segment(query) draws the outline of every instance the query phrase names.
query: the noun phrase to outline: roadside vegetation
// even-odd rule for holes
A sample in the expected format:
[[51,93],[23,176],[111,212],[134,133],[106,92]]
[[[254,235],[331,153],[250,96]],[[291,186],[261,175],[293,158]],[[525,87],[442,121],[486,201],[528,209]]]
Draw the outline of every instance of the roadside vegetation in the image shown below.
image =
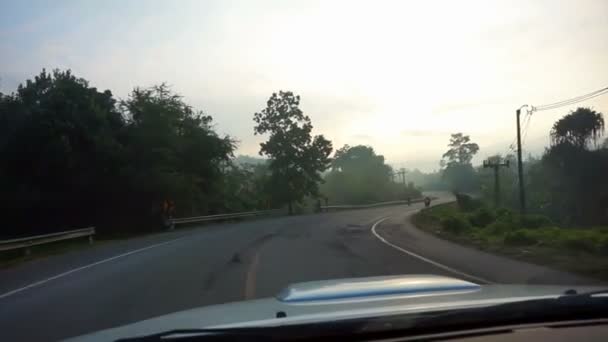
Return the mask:
[[521,216],[515,155],[500,156],[496,155],[486,159],[491,163],[501,163],[509,165],[498,169],[499,189],[495,189],[495,174],[491,168],[473,167],[470,161],[479,148],[467,136],[453,134],[448,145],[449,149],[443,156],[441,173],[447,190],[453,191],[456,195],[457,202],[426,209],[414,216],[415,225],[445,238],[487,250],[604,279],[608,279],[608,177],[608,139],[600,143],[604,130],[604,115],[589,108],[579,108],[556,121],[549,133],[551,144],[540,158],[528,157],[524,164],[524,185],[527,200],[526,215]]
[[322,204],[361,204],[421,197],[421,190],[442,190],[475,195],[477,199],[461,195],[457,206],[443,206],[424,211],[415,218],[419,225],[445,237],[482,248],[605,278],[608,243],[608,141],[600,142],[604,131],[604,115],[590,108],[579,108],[558,120],[548,134],[552,141],[542,156],[525,158],[524,168],[528,215],[522,218],[518,212],[518,183],[514,154],[491,156],[488,160],[509,163],[510,167],[498,168],[500,193],[496,194],[493,170],[473,164],[482,148],[464,133],[452,133],[438,170],[428,173],[404,168],[395,171],[372,146],[345,145],[335,150],[330,138],[313,134],[312,120],[300,108],[300,96],[290,91],[274,92],[252,117],[252,132],[263,137],[258,157],[234,156],[238,143],[237,138],[217,133],[211,115],[194,108],[165,84],[146,88],[135,88],[126,99],[116,99],[110,90],[101,91],[69,71],[56,70],[50,73],[44,71],[20,85],[13,94],[0,94],[0,186],[2,190],[0,239],[94,226],[102,237],[129,236],[162,230],[162,211],[164,200],[175,202],[174,216],[179,217],[282,208],[292,214],[315,211]]
[[414,216],[413,221],[416,226],[446,239],[487,251],[505,255],[519,259],[603,279],[608,279],[608,227],[592,226],[587,227],[573,226],[560,226],[543,215],[529,215],[522,217],[516,212],[506,208],[494,209],[465,195],[458,195],[458,202],[445,204],[423,210]]
[[359,145],[353,147],[347,145],[337,150],[332,161],[330,169],[325,175],[322,187],[322,192],[332,204],[365,204],[378,202],[419,198],[422,196],[420,189],[411,182],[400,182],[398,178],[400,174],[395,172],[390,166],[386,164],[383,156],[377,154],[372,147]]
[[260,111],[252,114],[252,130],[267,139],[260,145],[260,157],[234,156],[238,143],[238,138],[217,133],[211,115],[193,107],[165,84],[144,88],[137,87],[124,99],[117,99],[110,90],[99,90],[70,71],[55,70],[51,72],[44,71],[23,83],[13,93],[0,95],[0,186],[2,190],[0,240],[92,226],[103,236],[129,236],[163,229],[163,203],[173,202],[173,216],[180,217],[282,208],[289,213],[312,212],[321,204],[358,204],[420,196],[420,190],[395,178],[392,168],[369,146],[344,146],[333,154],[332,141],[321,135],[313,135],[313,122],[300,108],[300,97],[289,90],[271,94]]

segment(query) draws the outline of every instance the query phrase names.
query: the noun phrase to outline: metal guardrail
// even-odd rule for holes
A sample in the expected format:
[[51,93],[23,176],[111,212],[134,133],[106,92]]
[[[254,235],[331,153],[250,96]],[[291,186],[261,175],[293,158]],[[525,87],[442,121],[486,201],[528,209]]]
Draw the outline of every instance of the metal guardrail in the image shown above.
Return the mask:
[[95,227],[90,227],[86,228],[40,235],[6,240],[0,240],[0,252],[19,249],[25,249],[25,255],[30,255],[32,246],[40,245],[58,241],[60,241],[82,237],[88,237],[89,244],[93,244],[93,236],[95,233]]
[[193,217],[179,218],[171,219],[170,221],[172,225],[197,222],[216,221],[231,219],[236,218],[248,217],[257,216],[268,215],[281,212],[283,209],[273,209],[275,210],[254,211],[235,213],[210,215]]
[[[391,201],[360,205],[341,205],[321,206],[321,211],[337,210],[360,209],[377,207],[382,206],[394,205],[401,204],[408,204],[407,200],[400,200],[396,201]],[[424,201],[424,198],[418,198],[416,199],[412,199],[409,203],[419,203]]]
[[[0,252],[19,249],[25,249],[25,255],[30,255],[32,246],[82,237],[88,237],[89,244],[93,244],[93,236],[95,233],[95,226],[86,228],[60,232],[7,240],[0,240]],[[284,211],[281,209],[276,209],[272,210],[254,211],[236,213],[177,218],[169,220],[171,226],[178,224],[212,221],[217,221],[237,218],[258,216],[275,214]],[[392,201],[361,205],[343,205],[321,206],[321,210],[325,211],[369,208],[381,206],[401,204],[408,204],[406,200]],[[423,201],[423,198],[410,200],[410,203],[418,203]]]

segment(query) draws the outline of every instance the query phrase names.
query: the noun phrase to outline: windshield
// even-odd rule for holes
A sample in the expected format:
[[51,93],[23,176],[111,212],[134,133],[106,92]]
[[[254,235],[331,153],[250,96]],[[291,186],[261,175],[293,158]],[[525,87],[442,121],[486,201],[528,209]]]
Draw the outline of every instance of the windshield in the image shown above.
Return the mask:
[[[608,95],[606,0],[571,1],[287,1],[26,1],[1,4],[0,22],[0,330],[7,340],[58,340],[200,307],[259,299],[255,307],[226,307],[211,314],[182,315],[165,329],[196,329],[316,313],[331,321],[331,310],[382,310],[376,305],[448,305],[550,296],[602,287],[608,279],[608,141],[605,132]],[[502,287],[517,284],[557,287]]]

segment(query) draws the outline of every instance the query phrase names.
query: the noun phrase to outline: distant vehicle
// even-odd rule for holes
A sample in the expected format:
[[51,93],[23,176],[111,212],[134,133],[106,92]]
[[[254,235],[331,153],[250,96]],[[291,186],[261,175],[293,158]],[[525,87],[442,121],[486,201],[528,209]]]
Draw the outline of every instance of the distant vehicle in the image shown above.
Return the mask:
[[192,309],[69,339],[73,342],[92,341],[202,341],[296,340],[302,341],[323,339],[341,341],[355,339],[361,341],[396,340],[505,341],[544,341],[563,340],[604,341],[608,333],[608,290],[600,287],[520,285],[481,285],[459,279],[434,275],[407,275],[382,277],[343,279],[302,283],[289,286],[275,297]]

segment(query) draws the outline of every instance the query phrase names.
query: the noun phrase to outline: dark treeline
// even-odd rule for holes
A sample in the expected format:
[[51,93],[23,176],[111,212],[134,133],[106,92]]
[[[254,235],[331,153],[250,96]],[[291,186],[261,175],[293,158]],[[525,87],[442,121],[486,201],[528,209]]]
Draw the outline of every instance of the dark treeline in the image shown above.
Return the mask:
[[[135,88],[125,100],[117,100],[109,90],[100,91],[69,71],[56,70],[50,73],[43,71],[33,79],[21,84],[13,94],[0,94],[0,185],[2,189],[1,216],[3,220],[0,237],[20,236],[96,225],[101,233],[150,231],[162,228],[161,211],[163,202],[168,199],[175,203],[175,216],[199,215],[285,207],[294,213],[307,203],[316,203],[325,198],[334,203],[341,201],[357,203],[393,199],[417,194],[413,186],[404,187],[393,182],[391,171],[382,158],[366,147],[342,148],[338,152],[335,159],[331,158],[332,144],[322,136],[311,136],[312,122],[299,108],[300,97],[290,92],[272,94],[265,108],[253,116],[255,133],[267,136],[268,140],[261,145],[260,153],[268,159],[234,158],[236,140],[229,136],[220,136],[214,130],[212,117],[194,109],[164,84],[148,88]],[[355,155],[362,151],[370,152],[370,169],[355,171],[347,161],[349,155]],[[320,189],[325,174],[331,187]],[[373,192],[368,189],[373,184],[381,192]]]
[[377,155],[372,147],[359,145],[352,147],[347,145],[336,151],[330,170],[326,175],[323,187],[323,193],[330,197],[333,203],[361,204],[421,197],[421,192],[411,181],[405,184],[398,179],[397,175],[390,166],[386,164],[383,155]]
[[2,164],[0,179],[2,189],[3,235],[9,235],[90,226],[142,229],[148,225],[157,223],[160,204],[166,197],[189,205],[176,208],[180,214],[226,210],[225,193],[220,185],[226,180],[223,174],[235,147],[234,140],[229,137],[220,137],[213,130],[211,117],[195,111],[164,85],[144,89],[136,88],[125,101],[117,101],[109,91],[101,92],[68,71],[44,72],[19,86],[15,94],[1,96],[0,102],[0,152]]

